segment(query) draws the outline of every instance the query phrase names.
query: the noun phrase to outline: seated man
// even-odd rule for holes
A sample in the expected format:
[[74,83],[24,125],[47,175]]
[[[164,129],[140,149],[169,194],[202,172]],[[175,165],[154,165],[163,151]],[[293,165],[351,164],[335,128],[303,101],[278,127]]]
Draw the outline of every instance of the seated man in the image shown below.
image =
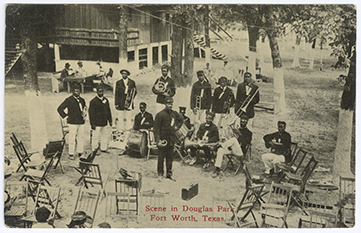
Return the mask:
[[228,154],[232,154],[232,155],[241,157],[242,161],[244,159],[243,156],[247,153],[246,149],[248,144],[250,144],[252,139],[252,132],[247,128],[248,118],[246,115],[242,115],[241,118],[240,124],[240,128],[238,129],[232,129],[234,134],[232,137],[227,140],[223,139],[225,141],[221,143],[221,148],[218,149],[215,164],[216,169],[212,176],[215,179],[218,175],[220,179],[221,178],[223,177],[223,173],[220,169],[223,159],[224,155]]
[[[219,140],[219,135],[217,126],[212,122],[214,118],[215,114],[211,112],[207,112],[206,115],[206,122],[201,124],[199,127],[198,131],[196,133],[195,139],[197,142],[197,146],[195,147],[190,147],[193,157],[196,153],[197,148],[198,149],[202,149],[204,151],[205,155],[205,163],[203,167],[205,169],[209,167],[212,161],[211,151],[212,147],[214,147]],[[190,163],[190,165],[194,165],[197,159],[196,156],[195,156]],[[208,145],[211,143],[213,145]]]
[[291,143],[291,135],[285,131],[286,126],[286,122],[282,121],[278,121],[278,132],[266,135],[262,138],[264,139],[266,148],[271,148],[271,152],[262,155],[262,160],[264,164],[266,169],[264,174],[271,174],[271,171],[276,172],[274,164],[292,160],[290,151]]
[[35,217],[37,221],[37,223],[34,223],[32,227],[33,228],[52,228],[54,227],[47,222],[47,221],[51,213],[49,209],[44,206],[42,206],[37,209],[35,213]]
[[140,112],[135,116],[133,129],[136,130],[145,129],[149,129],[153,127],[154,123],[152,114],[146,111],[146,106],[147,106],[145,102],[141,102],[140,105],[139,110],[140,108]]

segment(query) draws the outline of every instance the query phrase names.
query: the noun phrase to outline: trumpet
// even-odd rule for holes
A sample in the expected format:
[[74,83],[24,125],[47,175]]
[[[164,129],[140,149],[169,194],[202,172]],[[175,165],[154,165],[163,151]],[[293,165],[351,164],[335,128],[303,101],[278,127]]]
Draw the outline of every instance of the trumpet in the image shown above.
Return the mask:
[[130,92],[127,93],[124,106],[126,110],[127,109],[131,106],[131,105],[133,101],[135,96],[136,90],[135,88],[132,88]]
[[259,92],[259,88],[257,88],[257,89],[253,95],[252,96],[248,96],[243,102],[239,108],[236,113],[237,116],[239,116],[243,113],[241,112],[245,113],[247,108],[258,92]]
[[160,140],[161,145],[160,146],[160,147],[164,147],[167,146],[168,142],[165,138],[164,140]]

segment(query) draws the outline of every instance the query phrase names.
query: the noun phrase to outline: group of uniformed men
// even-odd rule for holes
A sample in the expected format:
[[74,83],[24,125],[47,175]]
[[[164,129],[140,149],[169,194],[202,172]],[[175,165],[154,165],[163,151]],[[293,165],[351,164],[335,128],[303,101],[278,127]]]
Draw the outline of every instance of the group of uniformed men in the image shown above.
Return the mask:
[[[189,117],[185,116],[186,108],[181,106],[179,113],[173,110],[173,98],[177,92],[174,80],[169,75],[169,66],[164,64],[161,68],[162,76],[156,80],[152,88],[152,92],[157,95],[156,102],[156,109],[157,113],[154,120],[152,114],[146,111],[147,103],[140,102],[140,111],[135,117],[133,127],[131,124],[132,110],[134,110],[134,101],[137,91],[135,81],[129,78],[130,72],[124,68],[120,72],[122,78],[115,83],[115,107],[118,111],[117,124],[118,128],[124,132],[125,138],[129,137],[130,128],[136,130],[153,128],[155,142],[158,148],[158,163],[157,167],[158,181],[162,182],[164,174],[164,159],[166,163],[166,178],[175,181],[172,175],[172,163],[176,133],[184,124],[190,132],[183,136],[193,142],[190,147],[183,149],[190,151],[192,158],[189,162],[190,166],[201,160],[202,153],[205,161],[203,168],[207,169],[214,161],[215,170],[212,177],[224,177],[220,168],[225,154],[229,154],[243,158],[252,139],[252,133],[247,127],[247,123],[252,126],[254,115],[254,105],[259,102],[259,87],[253,83],[250,72],[244,73],[244,82],[238,84],[236,96],[234,96],[232,89],[227,86],[227,77],[223,76],[219,78],[217,87],[213,92],[207,78],[202,70],[197,72],[198,81],[192,85],[190,107],[196,119],[192,126]],[[80,95],[80,86],[74,85],[72,96],[68,97],[57,109],[62,118],[68,117],[69,131],[69,158],[74,159],[75,146],[77,143],[76,152],[80,155],[83,151],[83,130],[87,108],[84,100]],[[103,86],[97,86],[97,96],[89,103],[89,121],[93,131],[92,146],[93,150],[100,145],[101,152],[106,152],[107,148],[107,125],[112,126],[112,118],[108,99],[104,95],[104,90]],[[264,136],[266,148],[272,147],[271,152],[262,156],[266,169],[265,174],[275,172],[274,164],[278,162],[284,162],[286,157],[288,161],[289,150],[291,143],[291,136],[285,131],[286,123],[281,121],[278,124],[278,132]],[[234,106],[234,114],[229,110]],[[214,151],[217,156],[212,156]],[[67,113],[63,110],[67,109]]]

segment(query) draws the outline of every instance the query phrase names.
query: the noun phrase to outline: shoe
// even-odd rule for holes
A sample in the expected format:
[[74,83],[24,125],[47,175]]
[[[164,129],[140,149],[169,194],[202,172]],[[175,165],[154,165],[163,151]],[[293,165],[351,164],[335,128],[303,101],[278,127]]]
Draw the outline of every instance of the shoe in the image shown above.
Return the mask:
[[212,175],[212,178],[216,178],[219,174],[219,171],[215,171]]
[[106,150],[101,150],[102,153],[110,153]]
[[168,175],[167,174],[166,178],[171,180],[175,182],[176,182],[176,179],[172,178],[172,176]]
[[71,160],[75,160],[75,159],[74,155],[69,154],[69,159]]
[[224,174],[223,171],[220,171],[218,177],[219,179],[223,179],[224,178]]
[[162,182],[163,180],[163,176],[158,176],[158,182]]
[[210,167],[210,163],[208,162],[204,164],[203,169],[206,169]]
[[265,170],[264,173],[265,175],[269,175],[270,174],[270,170]]
[[192,158],[189,163],[190,166],[194,165],[196,162],[196,158]]

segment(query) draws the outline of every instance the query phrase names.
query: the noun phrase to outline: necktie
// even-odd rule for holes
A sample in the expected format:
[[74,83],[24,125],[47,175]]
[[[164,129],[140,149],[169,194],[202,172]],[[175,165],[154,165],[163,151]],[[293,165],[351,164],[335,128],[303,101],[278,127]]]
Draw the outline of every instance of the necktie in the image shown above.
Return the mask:
[[83,111],[83,108],[80,102],[79,98],[76,98],[77,101],[81,112]]
[[251,90],[251,87],[248,85],[246,85],[246,95],[250,95],[249,94]]

